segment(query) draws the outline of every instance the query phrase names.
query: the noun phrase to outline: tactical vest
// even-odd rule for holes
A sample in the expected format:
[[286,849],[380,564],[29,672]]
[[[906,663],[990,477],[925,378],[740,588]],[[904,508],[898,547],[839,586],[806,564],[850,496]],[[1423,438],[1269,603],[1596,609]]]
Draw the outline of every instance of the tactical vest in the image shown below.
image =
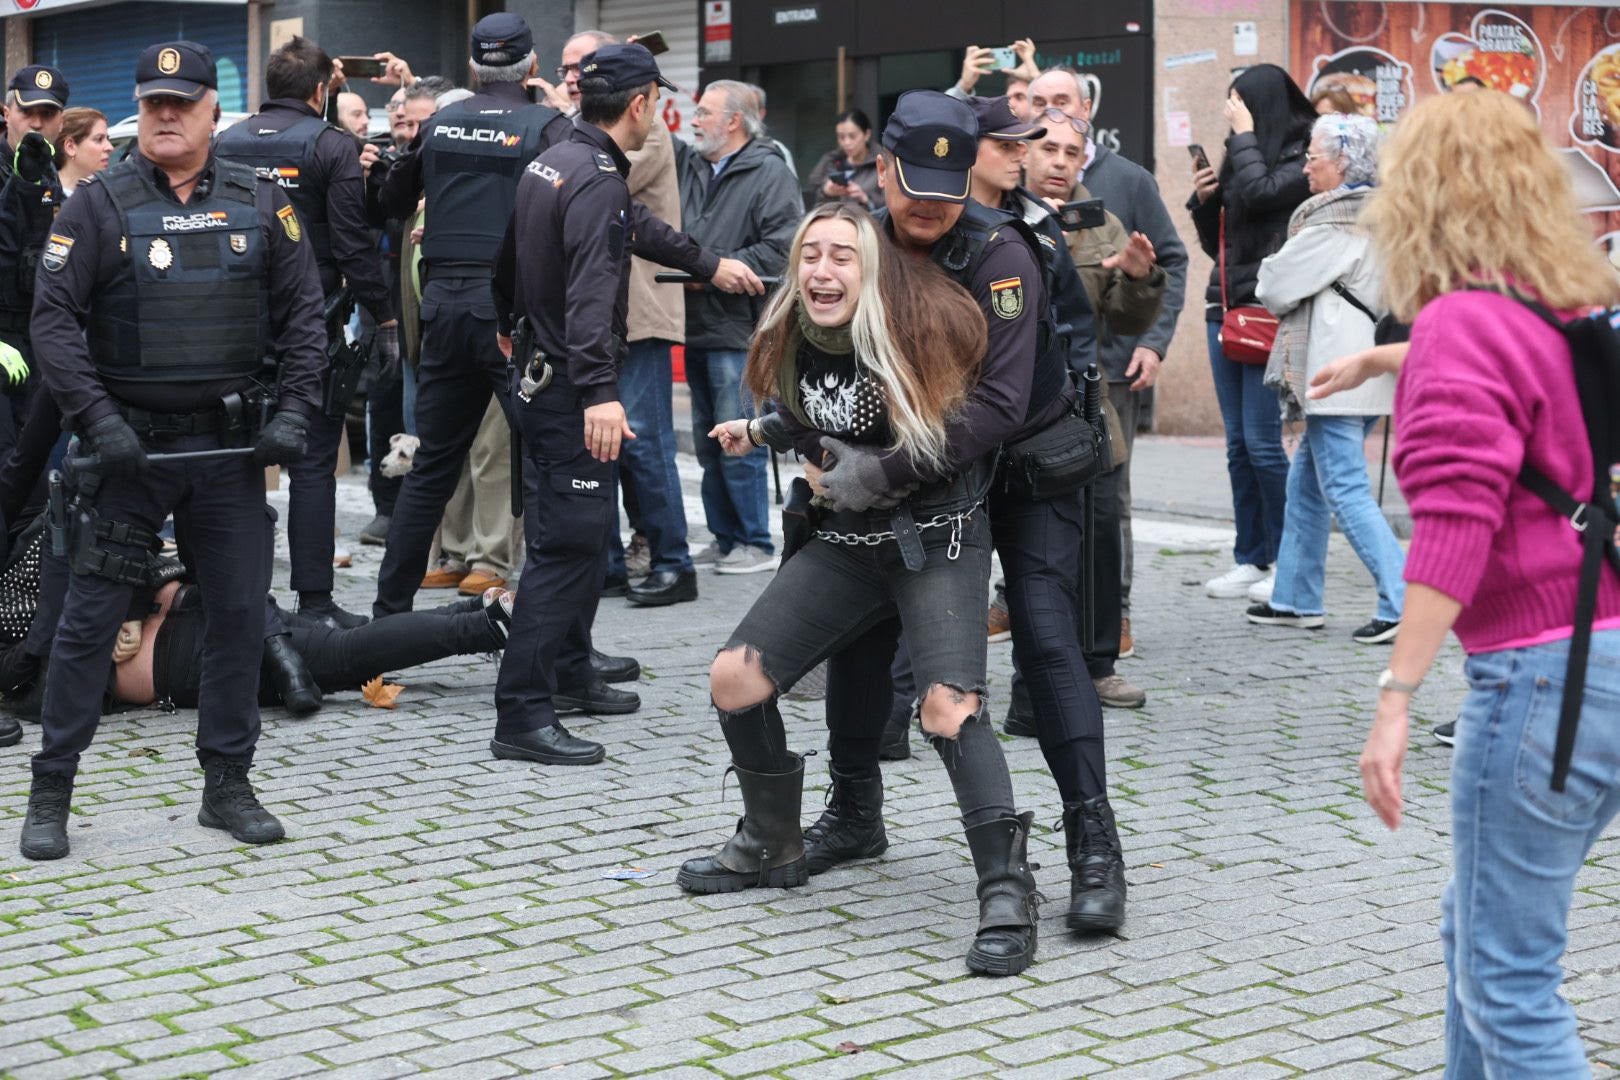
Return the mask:
[[1036,355],[1029,402],[1024,420],[1028,422],[1048,408],[1069,386],[1065,341],[1057,332],[1058,321],[1051,302],[1053,271],[1051,254],[1033,229],[1016,215],[969,201],[955,226],[932,248],[931,259],[969,292],[989,242],[997,232],[1011,230],[1019,234],[1034,256],[1040,271],[1043,305],[1038,314]]
[[429,210],[420,252],[428,264],[454,262],[492,263],[514,210],[517,185],[524,168],[540,152],[543,129],[558,113],[544,106],[515,104],[491,109],[497,100],[481,95],[440,109],[429,122],[421,150],[423,187]]
[[96,296],[88,327],[88,341],[97,371],[122,380],[151,382],[190,382],[234,378],[257,373],[269,348],[269,243],[263,231],[255,202],[256,178],[250,167],[217,160],[210,192],[183,205],[163,196],[130,160],[103,172],[96,182],[105,188],[121,221],[123,254],[114,277]]
[[219,135],[216,141],[216,155],[251,167],[260,179],[277,183],[285,191],[297,214],[322,274],[324,292],[330,293],[337,284],[337,272],[332,258],[325,189],[316,182],[316,141],[326,129],[338,130],[317,116],[298,117],[290,126],[278,131],[269,129],[255,116],[234,124]]

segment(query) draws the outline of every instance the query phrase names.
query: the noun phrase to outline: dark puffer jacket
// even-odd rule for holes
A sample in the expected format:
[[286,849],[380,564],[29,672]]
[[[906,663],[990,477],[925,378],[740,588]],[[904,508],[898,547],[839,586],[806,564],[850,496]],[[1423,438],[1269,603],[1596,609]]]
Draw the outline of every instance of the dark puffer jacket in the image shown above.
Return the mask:
[[1233,307],[1258,304],[1255,294],[1261,260],[1280,249],[1286,238],[1287,224],[1294,210],[1311,195],[1304,171],[1305,139],[1286,141],[1276,164],[1268,167],[1254,133],[1232,134],[1225,143],[1229,170],[1223,167],[1221,184],[1207,202],[1199,203],[1195,193],[1187,202],[1203,251],[1215,261],[1206,290],[1206,317],[1213,322],[1221,318],[1220,241],[1220,212],[1224,205],[1226,213],[1225,231],[1227,303]]

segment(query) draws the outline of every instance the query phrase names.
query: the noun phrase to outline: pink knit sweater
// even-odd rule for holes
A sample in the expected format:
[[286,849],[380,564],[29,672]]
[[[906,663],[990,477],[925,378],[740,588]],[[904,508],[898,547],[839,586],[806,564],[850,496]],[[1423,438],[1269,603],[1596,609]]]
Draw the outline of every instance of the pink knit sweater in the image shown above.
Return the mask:
[[[1587,498],[1593,470],[1568,347],[1559,333],[1518,302],[1489,292],[1454,292],[1427,304],[1414,324],[1410,350],[1399,379],[1394,408],[1397,436],[1394,466],[1415,523],[1404,578],[1437,589],[1464,605],[1454,630],[1468,654],[1566,639],[1571,634],[1581,551],[1579,536],[1568,523],[1514,478],[1526,458],[1577,499]],[[1599,627],[1620,628],[1620,580],[1605,568],[1598,606]]]

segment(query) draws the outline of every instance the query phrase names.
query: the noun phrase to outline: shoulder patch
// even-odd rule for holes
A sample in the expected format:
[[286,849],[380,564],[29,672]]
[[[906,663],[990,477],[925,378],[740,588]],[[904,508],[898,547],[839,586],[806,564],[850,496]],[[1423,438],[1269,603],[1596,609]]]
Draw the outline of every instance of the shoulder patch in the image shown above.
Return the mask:
[[599,151],[595,153],[595,160],[599,169],[606,172],[617,172],[618,170],[613,160],[606,152]]
[[297,217],[295,209],[289,204],[278,209],[276,213],[285,234],[290,241],[296,243],[301,241],[302,237],[301,225]]
[[1020,277],[1011,277],[992,282],[990,288],[992,307],[997,316],[1006,320],[1016,319],[1022,314],[1024,306],[1022,281]]
[[41,263],[48,270],[52,272],[59,272],[65,265],[75,241],[72,238],[53,233],[49,237],[41,256]]

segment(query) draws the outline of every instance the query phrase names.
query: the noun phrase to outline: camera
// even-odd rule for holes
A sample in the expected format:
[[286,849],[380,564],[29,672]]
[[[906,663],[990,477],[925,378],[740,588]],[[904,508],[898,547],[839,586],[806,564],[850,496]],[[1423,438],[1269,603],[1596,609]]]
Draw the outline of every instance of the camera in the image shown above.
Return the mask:
[[1103,200],[1099,198],[1064,203],[1058,210],[1060,228],[1064,231],[1076,231],[1103,227],[1106,223],[1106,214]]

